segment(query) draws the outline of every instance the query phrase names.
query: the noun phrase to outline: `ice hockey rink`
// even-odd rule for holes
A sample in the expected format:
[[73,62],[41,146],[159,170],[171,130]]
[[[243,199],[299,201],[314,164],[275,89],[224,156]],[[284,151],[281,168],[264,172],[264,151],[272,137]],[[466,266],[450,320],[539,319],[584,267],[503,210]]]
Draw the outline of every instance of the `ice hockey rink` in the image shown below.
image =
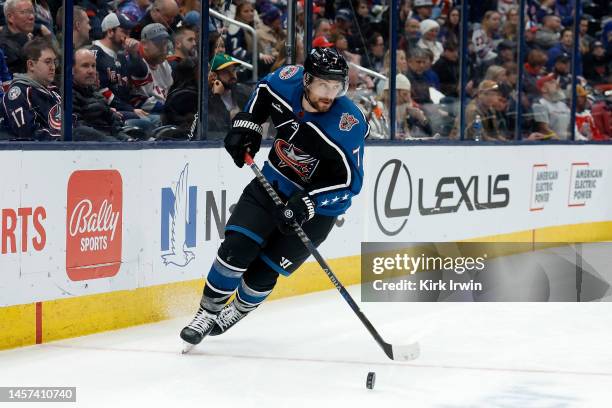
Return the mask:
[[[267,303],[223,336],[208,338],[188,355],[180,355],[182,345],[178,333],[189,317],[45,344],[0,352],[0,384],[4,386],[77,386],[77,402],[50,405],[72,407],[216,406],[237,407],[367,407],[394,406],[427,407],[609,407],[612,403],[612,318],[606,303],[361,303],[362,309],[388,342],[400,344],[420,341],[421,356],[412,362],[394,362],[387,358],[337,292],[332,290]],[[371,370],[377,374],[374,390],[365,389],[366,376]],[[349,291],[359,300],[359,286],[352,286]]]

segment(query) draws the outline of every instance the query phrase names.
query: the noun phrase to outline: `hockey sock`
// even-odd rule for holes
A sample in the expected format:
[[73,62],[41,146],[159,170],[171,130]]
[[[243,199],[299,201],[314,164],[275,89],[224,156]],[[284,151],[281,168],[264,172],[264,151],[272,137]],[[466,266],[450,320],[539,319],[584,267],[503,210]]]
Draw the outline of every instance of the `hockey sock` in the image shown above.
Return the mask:
[[202,297],[201,304],[203,308],[211,313],[218,313],[223,307],[229,298],[234,292],[240,283],[242,275],[246,270],[246,268],[240,268],[223,261],[218,255],[208,274]]
[[246,282],[242,279],[238,288],[235,303],[236,301],[236,308],[243,313],[247,313],[253,310],[263,302],[272,291],[271,289],[267,291],[258,291],[248,286]]

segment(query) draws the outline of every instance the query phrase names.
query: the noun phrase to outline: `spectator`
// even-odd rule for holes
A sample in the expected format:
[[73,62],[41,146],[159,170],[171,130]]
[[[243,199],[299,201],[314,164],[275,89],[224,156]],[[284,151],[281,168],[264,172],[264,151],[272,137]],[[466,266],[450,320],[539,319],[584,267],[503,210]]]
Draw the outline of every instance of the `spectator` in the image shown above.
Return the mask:
[[565,101],[565,94],[560,88],[553,74],[548,74],[537,80],[537,86],[543,96],[533,105],[534,119],[536,126],[536,134],[529,137],[530,140],[555,139],[567,140],[569,135],[568,131],[570,120],[570,110]]
[[509,85],[507,73],[506,69],[504,67],[496,65],[492,65],[488,67],[484,77],[485,80],[491,80],[499,85],[504,84]]
[[153,23],[157,23],[174,32],[177,28],[181,18],[179,14],[179,7],[175,0],[155,0],[144,16],[133,28],[131,34],[132,37],[139,40],[141,39],[141,33],[144,27]]
[[209,55],[215,55],[218,53],[222,53],[222,54],[226,53],[225,41],[222,35],[218,32],[214,31],[214,32],[209,33]]
[[[563,29],[561,32],[561,37],[560,42],[552,47],[548,51],[548,59],[547,70],[551,71],[556,60],[558,55],[565,54],[569,56],[573,53],[573,30],[569,29]],[[582,59],[580,53],[577,54],[576,69],[576,75],[582,75]]]
[[[420,109],[419,105],[412,100],[411,95],[411,86],[410,82],[406,76],[399,73],[396,77],[396,109],[397,135],[399,139],[431,137],[433,134],[431,125],[424,111]],[[385,81],[382,98],[384,106],[390,107],[390,96],[389,81]],[[388,108],[386,110],[388,116]]]
[[[479,84],[477,97],[467,105],[465,115],[466,123],[465,140],[474,140],[474,123],[477,115],[480,116],[482,123],[482,140],[489,141],[507,141],[500,131],[495,110],[500,94],[499,85],[493,81],[489,80],[484,80]],[[459,135],[459,116],[455,123],[451,137],[456,139]]]
[[497,55],[494,50],[496,49],[496,43],[500,42],[498,33],[500,26],[501,18],[499,13],[495,11],[487,11],[483,18],[481,28],[474,30],[472,37],[472,43],[477,56],[478,63],[488,62],[494,59]]
[[431,18],[432,14],[433,4],[433,0],[414,0],[413,4],[413,8],[414,12],[413,18],[417,19],[419,22]]
[[58,140],[61,136],[61,108],[62,100],[57,88],[52,85],[55,75],[57,60],[57,54],[48,40],[41,38],[36,38],[24,44],[23,53],[26,63],[26,74],[16,73],[8,91],[3,98],[4,113],[5,119],[11,132],[20,139],[51,140]]
[[90,35],[91,40],[97,40],[102,38],[104,34],[101,26],[101,22],[105,16],[107,16],[111,11],[109,2],[98,0],[80,0],[79,5],[85,9],[90,21],[91,28]]
[[[524,72],[523,89],[525,96],[529,98],[530,101],[536,98],[539,94],[538,88],[536,84],[537,81],[540,76],[545,73],[544,68],[547,61],[547,55],[542,51],[535,49],[530,51],[527,57],[527,62],[524,66]],[[524,107],[528,107],[531,103],[523,103]]]
[[380,33],[374,33],[368,40],[368,49],[366,54],[361,58],[362,66],[378,72],[382,71],[384,64],[385,45],[383,37]]
[[536,32],[535,41],[536,45],[545,50],[548,50],[559,42],[560,36],[559,32],[562,30],[561,21],[559,17],[553,14],[547,14],[543,19],[542,23],[542,27]]
[[[559,84],[562,90],[569,90],[572,83],[572,76],[570,72],[570,66],[571,60],[569,55],[565,53],[556,56],[552,69],[552,73]],[[569,100],[569,95],[567,95],[567,96]]]
[[453,7],[450,11],[448,17],[442,26],[440,30],[439,39],[442,44],[448,41],[452,41],[456,44],[460,43],[459,39],[460,37],[460,9],[457,7]]
[[[405,76],[408,72],[408,64],[405,52],[401,49],[398,49],[396,53],[396,66],[397,74],[401,74]],[[382,73],[388,78],[391,74],[391,52],[390,50],[385,53],[384,57],[384,61]],[[379,80],[376,84],[376,93],[381,94],[385,85],[389,82],[384,80]]]
[[[227,53],[236,58],[246,61],[251,61],[253,48],[253,38],[252,34],[236,25],[229,25],[227,33],[226,48]],[[248,25],[254,27],[254,21],[255,11],[253,5],[247,1],[239,2],[236,8],[235,19],[240,22]],[[268,54],[265,62],[269,64],[273,62],[273,57]]]
[[74,140],[116,141],[117,139],[109,135],[118,135],[124,124],[122,116],[107,105],[101,94],[97,93],[96,58],[93,52],[85,47],[76,51],[74,55],[73,76],[73,117],[76,122],[73,134]]
[[54,21],[47,0],[33,0],[32,3],[34,8],[35,16],[35,24],[37,25],[44,26],[52,35],[53,31],[53,25]]
[[73,11],[73,45],[75,50],[90,43],[90,39],[89,34],[91,27],[89,19],[86,12],[83,8],[78,6],[74,6]]
[[612,81],[610,69],[610,61],[603,44],[601,41],[594,41],[591,45],[591,52],[585,58],[585,76],[588,81],[594,85],[598,85],[602,84],[611,83]]
[[[356,0],[355,11],[356,9],[355,20],[356,26],[359,27],[359,31],[360,35],[364,38],[368,38],[376,31],[372,23],[372,18],[370,14],[370,8],[369,10],[368,0]],[[358,53],[362,51],[364,45],[362,41],[358,41],[358,44],[354,44],[357,48],[353,50]]]
[[507,139],[513,139],[515,127],[516,112],[512,97],[511,96],[511,88],[507,85],[502,84],[499,88],[500,90],[498,97],[494,105],[494,108],[499,131],[502,136]]
[[[268,8],[262,10],[260,17],[263,23],[257,30],[258,40],[258,48],[262,54],[261,59],[264,64],[263,68],[261,71],[262,75],[268,73],[274,61],[278,56],[276,49],[278,43],[284,43],[286,37],[286,33],[283,29],[281,19],[281,15],[280,10],[271,4]],[[262,55],[269,56],[266,58]]]
[[122,0],[117,8],[118,12],[123,14],[135,24],[139,22],[145,15],[147,11],[151,4],[151,0]]
[[444,42],[444,52],[438,61],[434,64],[433,69],[437,75],[440,81],[440,91],[447,96],[455,98],[459,96],[459,56],[458,45],[451,41]]
[[163,125],[175,125],[179,130],[174,138],[180,135],[184,138],[193,139],[197,133],[197,116],[200,100],[198,96],[198,63],[196,58],[187,58],[182,60],[176,65],[175,72],[175,80],[169,90],[161,120]]
[[517,46],[516,42],[509,40],[503,40],[498,46],[497,51],[498,49],[497,55],[498,54],[494,62],[497,65],[502,65],[507,62],[515,62],[516,60],[515,50],[517,50]]
[[165,27],[159,23],[151,23],[143,28],[141,34],[141,55],[142,59],[135,58],[129,60],[129,72],[133,83],[132,94],[132,104],[150,114],[161,114],[162,112],[167,93],[173,81],[171,67],[166,59],[168,54],[168,43],[169,35]]
[[196,38],[196,33],[192,28],[185,26],[180,26],[174,34],[173,33],[174,54],[167,57],[168,62],[173,72],[177,64],[184,59],[188,58],[195,57],[196,53],[196,47],[197,43]]
[[238,63],[226,54],[217,54],[212,58],[209,79],[209,97],[208,128],[209,132],[215,132],[209,136],[212,138],[223,138],[230,127],[231,120],[235,114],[241,110],[248,100],[250,95],[250,89],[244,85],[237,83],[237,79],[235,71],[235,67]]
[[433,20],[430,19],[421,21],[420,26],[421,39],[417,42],[417,46],[421,48],[430,50],[433,54],[433,63],[435,64],[440,57],[443,51],[443,46],[437,39],[440,27],[438,23]]
[[589,108],[588,93],[584,87],[578,84],[576,87],[576,140],[593,140],[595,141],[606,140],[605,136],[600,131],[596,125],[592,114]]
[[416,47],[420,37],[420,22],[414,18],[410,18],[406,20],[404,28],[404,32],[402,36],[399,41],[398,47],[404,50],[408,55],[412,48]]
[[332,33],[332,26],[328,19],[322,18],[318,18],[314,23],[314,33],[313,38],[316,37],[322,36],[326,38],[330,38]]
[[[138,51],[140,46],[139,42],[129,37],[130,29],[135,25],[123,14],[110,13],[102,21],[100,27],[104,33],[104,37],[93,42],[92,50],[96,57],[96,65],[99,81],[100,90],[107,103],[118,111],[127,119],[147,118],[148,114],[141,109],[134,109],[130,102],[131,87],[129,81],[128,60],[134,58],[140,58]],[[126,50],[128,55],[122,51]]]
[[580,54],[584,55],[588,54],[590,49],[591,44],[595,39],[588,34],[589,26],[590,16],[583,16],[580,21],[579,33],[580,43],[579,41]]
[[354,52],[358,49],[364,49],[364,45],[360,37],[355,37],[352,30],[353,24],[353,14],[349,9],[343,8],[336,11],[335,22],[331,29],[332,35],[338,34],[342,34],[346,37],[349,44],[349,50]]
[[429,61],[429,57],[426,50],[415,48],[409,53],[408,64],[409,68],[407,76],[411,84],[411,94],[414,101],[420,105],[432,103],[429,90],[430,85],[428,79],[425,75],[426,70],[428,69]]
[[518,9],[514,4],[504,13],[500,12],[500,14],[505,15],[506,18],[501,30],[501,34],[504,40],[516,42],[518,38],[518,34],[519,16]]
[[0,33],[0,47],[4,52],[7,66],[12,74],[26,72],[25,59],[22,55],[22,49],[32,36],[39,37],[51,38],[53,34],[44,26],[35,26],[35,13],[31,0],[7,0],[3,7],[7,25]]

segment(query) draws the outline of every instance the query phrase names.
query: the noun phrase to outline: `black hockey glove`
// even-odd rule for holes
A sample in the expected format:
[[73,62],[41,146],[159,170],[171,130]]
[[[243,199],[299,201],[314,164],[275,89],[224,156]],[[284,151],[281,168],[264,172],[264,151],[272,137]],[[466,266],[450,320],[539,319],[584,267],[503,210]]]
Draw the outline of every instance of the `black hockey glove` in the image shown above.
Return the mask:
[[259,150],[262,137],[262,127],[252,120],[252,115],[246,112],[238,112],[234,118],[232,123],[232,127],[225,138],[225,148],[232,157],[235,163],[239,167],[243,167],[244,163],[244,154],[248,151],[253,158]]
[[277,217],[280,231],[284,234],[288,235],[294,233],[292,226],[294,220],[300,225],[314,217],[315,213],[315,200],[307,193],[302,191],[298,191],[290,197],[285,206],[279,206]]

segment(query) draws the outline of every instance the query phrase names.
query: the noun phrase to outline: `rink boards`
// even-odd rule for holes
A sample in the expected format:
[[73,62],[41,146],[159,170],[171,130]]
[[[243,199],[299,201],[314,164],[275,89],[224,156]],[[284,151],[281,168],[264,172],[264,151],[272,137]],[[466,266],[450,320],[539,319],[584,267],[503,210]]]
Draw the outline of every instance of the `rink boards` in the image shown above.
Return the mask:
[[[0,151],[0,216],[0,349],[38,343],[159,320],[191,312],[197,303],[204,280],[223,235],[223,227],[245,184],[252,178],[249,170],[235,167],[222,148],[42,151],[38,150]],[[359,282],[359,247],[362,241],[420,242],[465,240],[548,241],[596,241],[612,239],[612,178],[612,145],[482,146],[392,146],[366,147],[364,188],[320,250],[346,285]],[[281,278],[272,297],[279,298],[333,287],[315,263],[309,262],[290,278]],[[261,164],[267,152],[265,148],[255,159]]]

